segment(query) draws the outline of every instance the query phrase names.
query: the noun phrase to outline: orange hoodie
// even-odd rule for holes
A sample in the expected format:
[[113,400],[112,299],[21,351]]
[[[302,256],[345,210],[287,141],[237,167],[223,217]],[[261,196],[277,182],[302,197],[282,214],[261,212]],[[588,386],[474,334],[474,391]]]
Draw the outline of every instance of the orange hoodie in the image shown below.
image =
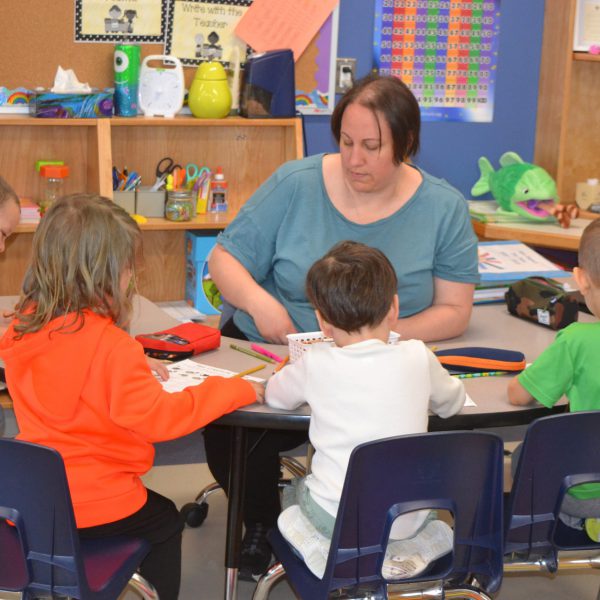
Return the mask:
[[168,440],[190,433],[224,414],[255,401],[255,392],[248,382],[238,378],[209,377],[201,384],[176,393],[167,393],[150,371],[141,345],[107,318],[85,311],[85,325],[78,331],[50,333],[64,318],[57,318],[39,331],[15,341],[12,324],[0,341],[0,356],[5,362],[7,382],[20,432],[19,439],[55,448],[64,459],[78,527],[88,527],[111,522],[127,517],[142,507],[146,500],[146,490],[139,477],[151,468],[154,455],[153,442]]

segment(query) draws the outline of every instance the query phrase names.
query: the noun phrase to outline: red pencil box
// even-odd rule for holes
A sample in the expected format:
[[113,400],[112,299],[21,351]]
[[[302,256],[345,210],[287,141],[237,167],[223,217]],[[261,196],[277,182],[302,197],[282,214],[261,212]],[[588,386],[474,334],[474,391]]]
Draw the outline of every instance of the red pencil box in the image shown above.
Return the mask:
[[220,330],[197,323],[184,323],[169,329],[149,334],[140,334],[135,337],[142,345],[146,354],[154,358],[168,360],[181,360],[200,353],[219,348],[221,336]]
[[435,353],[442,365],[452,372],[459,373],[470,373],[490,371],[505,371],[518,372],[523,370],[526,365],[524,354],[521,352],[496,348],[480,347],[465,347],[436,351]]

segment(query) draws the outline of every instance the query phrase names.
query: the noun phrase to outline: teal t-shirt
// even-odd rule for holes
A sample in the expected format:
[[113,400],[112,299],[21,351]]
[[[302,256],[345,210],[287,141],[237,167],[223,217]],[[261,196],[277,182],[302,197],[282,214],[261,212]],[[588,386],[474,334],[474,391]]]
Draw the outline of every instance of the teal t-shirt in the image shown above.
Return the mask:
[[[529,367],[518,376],[518,380],[529,393],[545,406],[551,407],[565,394],[569,400],[571,412],[600,410],[600,370],[597,365],[600,354],[600,322],[595,323],[574,323],[557,333],[555,340]],[[600,483],[578,485],[568,491],[577,498],[584,499],[600,497]]]
[[[261,186],[245,204],[236,218],[219,236],[217,241],[244,266],[258,283],[285,306],[298,331],[316,331],[318,327],[314,312],[306,297],[304,286],[306,274],[311,265],[339,241],[350,240],[359,241],[382,250],[394,266],[399,282],[400,316],[405,317],[422,311],[432,305],[434,292],[433,276],[455,282],[478,283],[477,242],[469,218],[467,203],[459,192],[443,180],[435,178],[420,170],[423,181],[412,198],[393,215],[370,224],[357,224],[345,218],[333,205],[327,195],[322,174],[322,154],[284,164]],[[261,341],[251,316],[237,309],[233,321],[250,340]]]

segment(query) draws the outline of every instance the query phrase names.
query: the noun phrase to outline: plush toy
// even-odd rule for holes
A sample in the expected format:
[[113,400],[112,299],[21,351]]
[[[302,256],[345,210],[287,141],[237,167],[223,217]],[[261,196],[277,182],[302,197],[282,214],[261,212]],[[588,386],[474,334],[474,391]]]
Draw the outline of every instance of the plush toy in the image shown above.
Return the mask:
[[570,219],[577,216],[577,206],[571,205],[567,206],[560,204],[555,183],[551,176],[541,167],[525,162],[514,152],[506,152],[501,156],[500,161],[501,168],[495,171],[487,158],[481,157],[478,162],[481,174],[479,179],[472,188],[471,195],[477,196],[490,192],[499,205],[498,211],[517,213],[533,221],[558,223],[563,227],[569,227]]

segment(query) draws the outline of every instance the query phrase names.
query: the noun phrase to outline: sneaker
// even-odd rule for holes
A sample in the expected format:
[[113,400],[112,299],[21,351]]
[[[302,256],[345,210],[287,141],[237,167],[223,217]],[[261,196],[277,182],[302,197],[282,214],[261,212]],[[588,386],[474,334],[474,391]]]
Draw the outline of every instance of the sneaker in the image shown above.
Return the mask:
[[587,518],[585,520],[584,527],[586,532],[590,539],[596,542],[600,541],[600,519],[596,518]]
[[269,529],[270,528],[261,523],[257,523],[246,528],[242,544],[240,566],[238,574],[239,579],[247,581],[257,581],[268,569],[271,563],[272,553],[271,548],[266,536]]

